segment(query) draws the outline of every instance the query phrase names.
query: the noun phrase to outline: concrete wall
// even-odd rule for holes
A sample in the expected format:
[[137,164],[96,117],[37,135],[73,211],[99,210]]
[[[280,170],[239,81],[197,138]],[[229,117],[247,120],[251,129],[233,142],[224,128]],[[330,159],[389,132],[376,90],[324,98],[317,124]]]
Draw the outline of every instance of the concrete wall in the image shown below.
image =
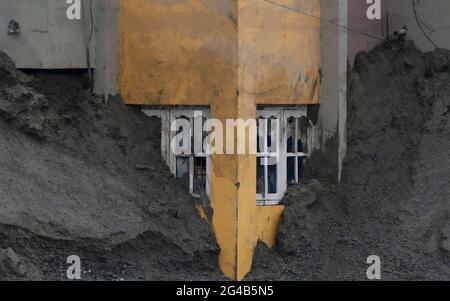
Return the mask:
[[321,102],[319,113],[319,118],[316,133],[316,147],[323,156],[323,165],[327,167],[332,177],[339,181],[342,170],[342,162],[345,156],[346,150],[346,139],[347,105],[346,95],[347,87],[347,65],[348,43],[348,34],[347,29],[335,25],[337,24],[346,27],[348,18],[347,7],[347,0],[321,0],[321,13],[322,17],[321,32],[321,62],[322,67]]
[[119,43],[118,26],[118,0],[94,0],[96,5],[94,18],[95,22],[96,51],[95,54],[96,67],[94,71],[94,93],[107,96],[117,94],[118,54]]
[[[89,0],[84,0],[84,10],[81,20],[69,20],[66,15],[68,4],[59,0],[1,0],[0,5],[0,49],[12,57],[18,68],[35,68],[50,69],[73,68],[87,68],[87,43],[91,24],[89,10]],[[7,25],[11,19],[18,21],[22,32],[16,36],[7,36]],[[95,36],[93,36],[90,45],[91,58],[90,65],[95,67]]]
[[[348,2],[348,25],[350,29],[348,32],[348,57],[350,65],[353,65],[356,54],[361,51],[368,51],[374,48],[378,44],[383,42],[381,40],[386,38],[388,31],[387,0],[380,0],[382,15],[382,20],[370,20],[367,16],[367,10],[370,5],[364,0],[352,0]],[[363,33],[367,33],[367,35],[361,34]]]
[[[450,1],[446,0],[422,0],[416,5],[418,17],[424,30],[439,47],[442,48],[450,49]],[[420,29],[415,17],[411,0],[390,0],[388,7],[391,27],[391,31],[397,30],[406,24],[408,26],[409,30],[408,38],[414,41],[418,47],[425,51],[433,50],[435,47],[425,36]]]
[[[82,20],[69,20],[65,17],[68,6],[65,1],[55,0],[1,0],[0,5],[0,49],[12,57],[18,68],[45,69],[72,69],[87,68],[87,46],[91,28],[90,7],[90,1],[92,1],[92,16],[94,23],[92,37],[90,43],[90,65],[94,70],[95,93],[107,96],[117,94],[118,36],[118,0],[83,0]],[[21,33],[17,36],[7,36],[7,25],[11,19],[18,21],[21,27]]]

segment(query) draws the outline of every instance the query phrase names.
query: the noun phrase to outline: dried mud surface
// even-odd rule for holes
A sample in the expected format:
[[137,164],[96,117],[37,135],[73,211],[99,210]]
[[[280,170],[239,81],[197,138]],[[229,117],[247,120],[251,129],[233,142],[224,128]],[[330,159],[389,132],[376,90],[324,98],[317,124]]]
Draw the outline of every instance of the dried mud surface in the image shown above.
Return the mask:
[[224,279],[217,266],[218,247],[209,224],[200,218],[195,206],[196,202],[171,175],[160,157],[160,121],[148,118],[135,107],[126,107],[119,98],[112,98],[107,105],[88,92],[86,75],[74,72],[34,72],[28,75],[16,70],[8,57],[0,53],[0,279],[9,280],[33,279],[58,280],[66,279],[67,257],[74,254],[81,257],[84,280],[125,280]]
[[[160,122],[145,117],[137,108],[124,106],[118,97],[105,104],[88,92],[85,75],[71,72],[32,73],[27,75],[16,70],[7,57],[0,54],[0,280],[66,280],[67,256],[77,254],[82,258],[83,280],[224,280],[217,266],[218,248],[209,224],[200,218],[188,193],[170,174],[160,158]],[[367,256],[378,255],[382,261],[383,280],[450,280],[450,50],[423,53],[408,43],[385,43],[369,53],[360,53],[349,76],[348,121],[348,150],[341,184],[334,184],[322,177],[318,166],[309,166],[315,173],[301,185],[290,189],[287,195],[287,208],[283,217],[276,246],[272,250],[261,244],[257,247],[253,269],[246,280],[366,280]]]
[[385,43],[369,53],[359,53],[353,70],[349,75],[348,118],[348,151],[344,167],[342,183],[333,186],[322,179],[309,180],[300,187],[292,187],[288,194],[289,203],[282,221],[277,246],[272,250],[259,246],[254,271],[247,279],[282,280],[367,280],[366,272],[369,265],[365,263],[370,255],[380,255],[382,266],[382,280],[450,280],[450,101],[450,51],[441,49],[422,54],[412,43]]

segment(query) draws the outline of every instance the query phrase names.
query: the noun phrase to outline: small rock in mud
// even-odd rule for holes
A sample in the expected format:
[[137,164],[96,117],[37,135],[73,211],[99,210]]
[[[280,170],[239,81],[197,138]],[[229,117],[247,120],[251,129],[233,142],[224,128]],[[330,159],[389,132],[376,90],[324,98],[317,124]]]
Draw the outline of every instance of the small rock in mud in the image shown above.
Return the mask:
[[6,249],[0,249],[0,280],[22,279],[23,280],[37,280],[41,278],[41,274],[39,270],[35,266],[28,264],[24,264],[19,257],[11,247]]

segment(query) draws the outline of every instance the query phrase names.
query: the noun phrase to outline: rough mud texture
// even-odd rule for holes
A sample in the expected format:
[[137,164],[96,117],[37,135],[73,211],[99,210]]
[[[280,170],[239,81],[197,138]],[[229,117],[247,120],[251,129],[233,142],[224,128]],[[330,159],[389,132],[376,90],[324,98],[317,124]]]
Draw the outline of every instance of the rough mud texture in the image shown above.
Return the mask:
[[[119,98],[103,105],[87,92],[83,75],[77,74],[42,73],[27,76],[17,71],[5,56],[0,57],[0,279],[66,279],[66,257],[73,254],[81,256],[84,279],[214,280],[223,278],[217,266],[218,249],[209,225],[198,217],[194,201],[169,173],[160,158],[159,121],[146,118],[136,108],[123,106]],[[350,76],[349,97],[348,151],[342,182],[337,185],[313,179],[289,190],[287,197],[288,206],[284,214],[276,247],[271,249],[259,244],[256,252],[254,268],[247,280],[366,280],[367,256],[378,255],[382,261],[382,277],[386,280],[450,280],[450,51],[440,50],[424,54],[409,43],[387,43],[368,53],[359,54]],[[321,176],[319,164],[308,169]]]
[[68,255],[79,255],[82,261],[83,279],[118,280],[224,279],[217,267],[218,248],[209,224],[200,219],[195,207],[195,202],[183,187],[172,177],[160,158],[160,121],[147,118],[137,108],[124,106],[120,99],[111,99],[108,104],[102,103],[88,92],[84,75],[77,73],[37,73],[26,75],[18,71],[5,55],[0,54],[0,279],[66,279],[67,259]]
[[439,50],[429,53],[422,53],[409,43],[387,43],[368,53],[359,54],[350,77],[349,97],[348,150],[342,184],[332,185],[312,180],[299,187],[292,188],[288,194],[289,204],[280,227],[280,236],[276,247],[271,251],[262,245],[258,246],[255,267],[248,279],[301,280],[365,280],[367,268],[366,260],[369,255],[379,255],[382,262],[382,279],[387,280],[450,280],[450,50]]

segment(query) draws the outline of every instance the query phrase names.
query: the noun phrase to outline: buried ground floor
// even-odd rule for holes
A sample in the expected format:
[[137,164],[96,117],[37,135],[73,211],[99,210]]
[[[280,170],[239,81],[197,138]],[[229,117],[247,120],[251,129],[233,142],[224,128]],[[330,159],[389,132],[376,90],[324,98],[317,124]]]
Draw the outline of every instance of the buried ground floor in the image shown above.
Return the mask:
[[211,114],[207,107],[179,107],[155,110],[144,106],[143,112],[148,116],[161,118],[161,150],[163,159],[169,167],[172,174],[182,182],[193,196],[199,199],[199,210],[202,216],[211,222],[215,231],[221,250],[219,261],[221,268],[228,277],[234,279],[242,279],[251,268],[254,248],[260,239],[271,247],[275,242],[279,224],[284,207],[284,197],[289,185],[299,184],[303,176],[305,162],[313,151],[315,125],[308,117],[308,106],[268,106],[258,107],[256,118],[245,120],[229,119],[225,121],[210,118]]
[[179,108],[163,110],[150,110],[144,108],[143,112],[148,116],[156,116],[161,119],[162,127],[161,152],[164,160],[170,168],[173,175],[185,183],[191,194],[196,197],[201,197],[203,191],[209,199],[211,192],[211,155],[254,155],[256,159],[256,197],[258,205],[276,205],[281,204],[288,185],[300,183],[304,172],[304,163],[311,154],[314,143],[314,125],[307,115],[307,105],[297,107],[266,107],[258,110],[256,120],[229,120],[224,124],[219,120],[210,118],[210,111],[205,108]]

